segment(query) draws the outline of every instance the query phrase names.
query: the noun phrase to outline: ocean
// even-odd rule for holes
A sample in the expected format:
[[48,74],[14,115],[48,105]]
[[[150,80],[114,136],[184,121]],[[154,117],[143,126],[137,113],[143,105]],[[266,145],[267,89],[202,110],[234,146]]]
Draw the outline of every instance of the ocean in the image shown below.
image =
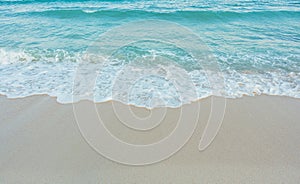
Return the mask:
[[[175,24],[188,30],[198,37],[203,45],[209,49],[218,66],[218,75],[222,75],[223,89],[216,94],[229,98],[239,98],[243,96],[253,96],[263,94],[285,96],[300,98],[300,0],[178,0],[174,1],[162,0],[94,1],[64,0],[60,1],[32,0],[1,0],[0,6],[0,93],[10,98],[17,98],[40,94],[46,94],[57,98],[59,103],[69,103],[74,102],[74,81],[78,67],[84,61],[92,46],[102,41],[100,36],[118,28],[119,32],[111,41],[112,45],[122,40],[122,26],[136,22],[147,21],[166,22],[166,26]],[[152,107],[158,104],[173,107],[212,95],[212,83],[207,79],[216,76],[198,65],[197,59],[175,46],[144,40],[143,42],[135,43],[122,47],[114,53],[115,58],[101,66],[101,71],[93,87],[92,94],[94,102],[102,102],[116,98],[125,103],[148,107]],[[184,79],[189,78],[196,93],[191,99],[191,85],[180,85],[180,89],[173,85],[171,79],[151,74],[146,76],[148,69],[138,81],[133,81],[136,72],[144,69],[154,67],[164,72],[168,71],[185,72]],[[137,58],[158,58],[160,57],[168,58],[161,62],[139,62],[132,65],[133,60]],[[117,79],[124,68],[129,65],[132,76],[123,75],[121,80]],[[115,86],[117,81],[128,89],[128,93],[123,93]],[[179,85],[185,81],[177,81]],[[170,39],[183,39],[178,37]],[[172,38],[172,33],[167,36]],[[158,97],[160,102],[156,104]]]

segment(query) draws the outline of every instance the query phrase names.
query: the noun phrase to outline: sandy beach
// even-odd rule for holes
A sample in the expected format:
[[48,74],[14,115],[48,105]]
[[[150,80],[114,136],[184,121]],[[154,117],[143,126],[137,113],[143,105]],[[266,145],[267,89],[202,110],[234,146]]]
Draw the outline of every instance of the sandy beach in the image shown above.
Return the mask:
[[[103,157],[90,147],[82,136],[74,118],[73,108],[71,104],[58,104],[55,98],[42,95],[16,99],[9,99],[4,96],[0,96],[0,183],[10,184],[15,183],[61,183],[65,184],[84,183],[300,183],[300,112],[300,100],[288,97],[268,96],[244,97],[240,99],[227,99],[226,111],[222,126],[213,143],[206,150],[199,152],[198,147],[199,141],[207,121],[212,97],[200,100],[201,108],[200,117],[197,128],[192,137],[182,149],[170,158],[161,162],[146,166],[129,166],[116,163]],[[143,136],[143,132],[136,132],[121,125],[115,115],[110,102],[95,104],[106,123],[107,128],[121,139],[130,142],[143,144],[161,139],[174,127],[174,120],[178,115],[178,109],[169,109],[167,114],[161,125],[153,129],[153,133]],[[132,107],[133,111],[138,115],[145,116],[150,111],[143,108]],[[93,102],[81,101],[78,105],[83,107],[94,106]],[[193,104],[182,107],[191,108]],[[153,111],[160,111],[160,109],[153,109]]]
[[0,6],[0,184],[194,184],[300,184],[300,0],[228,0],[224,1],[206,0],[128,0],[124,1],[108,0],[1,0]]

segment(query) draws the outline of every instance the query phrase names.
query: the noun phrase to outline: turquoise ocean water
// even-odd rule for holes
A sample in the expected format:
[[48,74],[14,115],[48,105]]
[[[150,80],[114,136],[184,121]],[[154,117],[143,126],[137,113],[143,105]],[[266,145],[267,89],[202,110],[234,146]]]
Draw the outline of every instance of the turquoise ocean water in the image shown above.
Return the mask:
[[[147,1],[143,0],[120,1],[116,0],[106,1],[94,1],[64,0],[60,1],[28,0],[1,0],[0,6],[0,93],[11,98],[22,97],[38,94],[46,94],[57,97],[59,102],[68,103],[72,101],[72,87],[76,68],[86,50],[103,33],[117,26],[134,21],[149,20],[161,20],[173,22],[186,27],[198,35],[201,39],[212,51],[220,67],[224,79],[225,89],[221,94],[226,97],[235,98],[245,95],[258,95],[263,94],[287,96],[300,98],[300,0],[189,0],[178,0],[174,1],[164,0]],[[96,83],[94,100],[99,102],[111,99],[111,88],[114,76],[120,68],[116,62],[105,69],[103,77],[99,77]],[[177,57],[183,65],[196,86],[199,99],[211,95],[209,85],[202,70],[192,65],[187,57]],[[130,99],[130,103],[145,106],[149,106],[152,94],[148,84],[142,84],[131,89],[136,91]],[[175,93],[171,86],[163,87],[158,79],[153,78],[151,84],[160,90],[168,106],[177,106],[179,101],[172,97]],[[129,53],[140,55],[146,54],[151,55],[176,53],[180,56],[180,52],[175,49],[170,48],[163,50],[148,52],[143,50],[138,46],[131,46],[120,51],[125,57]]]

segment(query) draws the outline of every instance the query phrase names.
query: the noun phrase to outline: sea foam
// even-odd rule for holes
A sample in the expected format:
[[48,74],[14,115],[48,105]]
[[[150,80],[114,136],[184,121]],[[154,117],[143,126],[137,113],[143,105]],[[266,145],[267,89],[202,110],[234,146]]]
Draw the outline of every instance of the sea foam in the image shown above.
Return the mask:
[[[9,52],[1,50],[2,57],[0,67],[0,93],[11,98],[16,98],[29,96],[39,94],[47,94],[56,98],[59,103],[73,103],[73,96],[74,82],[78,66],[83,60],[83,55],[75,54],[60,50],[54,51],[40,51],[39,53],[23,52]],[[138,81],[132,82],[131,77],[123,78],[121,82],[129,86],[127,96],[122,97],[117,88],[115,88],[119,73],[123,70],[126,65],[114,62],[111,62],[101,68],[98,75],[93,90],[93,101],[98,102],[102,102],[113,99],[119,100],[129,104],[133,104],[138,106],[151,107],[164,105],[174,107],[213,95],[211,87],[215,84],[210,84],[207,76],[213,77],[214,73],[201,69],[185,70],[187,74],[185,80],[192,82],[194,89],[196,90],[197,96],[190,95],[191,87],[182,85],[180,89],[174,87],[174,81],[168,80],[157,75],[146,75]],[[288,72],[281,70],[277,70],[262,72],[229,70],[218,73],[224,79],[223,86],[220,90],[220,95],[229,98],[238,98],[244,95],[252,96],[264,94],[271,95],[287,96],[300,98],[300,72]],[[162,70],[158,72],[174,70],[172,62],[166,65],[156,67]],[[132,77],[138,71],[144,69],[137,65],[132,65],[130,69]],[[164,102],[156,103],[153,102],[158,99]],[[180,83],[183,81],[176,81]]]

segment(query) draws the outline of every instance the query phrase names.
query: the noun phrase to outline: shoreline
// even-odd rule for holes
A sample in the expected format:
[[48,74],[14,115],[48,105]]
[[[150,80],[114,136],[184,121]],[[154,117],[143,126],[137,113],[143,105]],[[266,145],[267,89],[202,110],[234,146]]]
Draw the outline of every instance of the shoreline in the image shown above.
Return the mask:
[[110,99],[103,101],[99,102],[95,102],[89,99],[80,100],[75,102],[68,102],[64,103],[57,101],[58,97],[56,96],[52,96],[48,94],[37,94],[21,97],[8,97],[7,95],[3,94],[0,93],[0,98],[5,98],[9,100],[21,100],[25,98],[44,97],[48,97],[55,100],[56,101],[58,105],[68,105],[77,104],[83,102],[88,102],[96,104],[109,103],[119,103],[125,106],[128,106],[136,108],[141,108],[149,110],[157,109],[162,108],[166,108],[175,109],[182,108],[182,106],[190,105],[194,103],[201,103],[201,101],[204,101],[208,99],[215,98],[221,98],[227,100],[237,100],[247,98],[251,98],[268,97],[283,98],[287,98],[294,99],[300,101],[300,98],[294,97],[295,96],[279,95],[272,95],[261,93],[263,94],[255,94],[252,96],[245,94],[244,94],[240,97],[228,97],[211,95],[191,101],[191,102],[183,104],[179,106],[173,106],[151,107],[141,106],[134,104],[128,104],[124,102],[112,99]]
[[[235,99],[226,99],[227,104],[223,123],[218,134],[210,146],[202,152],[198,151],[198,145],[209,116],[211,105],[211,97],[200,100],[201,107],[198,124],[192,136],[184,147],[172,156],[161,162],[146,166],[131,166],[120,164],[105,158],[93,149],[82,136],[75,119],[72,104],[59,104],[54,97],[43,95],[37,95],[18,99],[9,99],[0,95],[0,183],[7,183],[146,183],[293,183],[297,183],[300,179],[299,173],[300,169],[300,122],[300,99],[285,97],[264,95],[252,97],[246,97]],[[110,102],[99,103],[95,104],[89,101],[82,101],[76,104],[85,111],[87,120],[89,120],[89,108],[97,109],[109,130],[120,139],[133,144],[145,144],[158,141],[170,133],[174,127],[174,123],[178,117],[178,109],[167,108],[168,112],[160,125],[151,129],[151,133],[145,135],[145,131],[134,131],[126,126],[115,116]],[[147,110],[143,108],[131,107],[134,113],[140,117],[147,117],[151,110],[154,114],[163,111],[159,109]],[[131,105],[119,104],[121,114],[124,108]],[[193,103],[182,107],[193,109]]]

